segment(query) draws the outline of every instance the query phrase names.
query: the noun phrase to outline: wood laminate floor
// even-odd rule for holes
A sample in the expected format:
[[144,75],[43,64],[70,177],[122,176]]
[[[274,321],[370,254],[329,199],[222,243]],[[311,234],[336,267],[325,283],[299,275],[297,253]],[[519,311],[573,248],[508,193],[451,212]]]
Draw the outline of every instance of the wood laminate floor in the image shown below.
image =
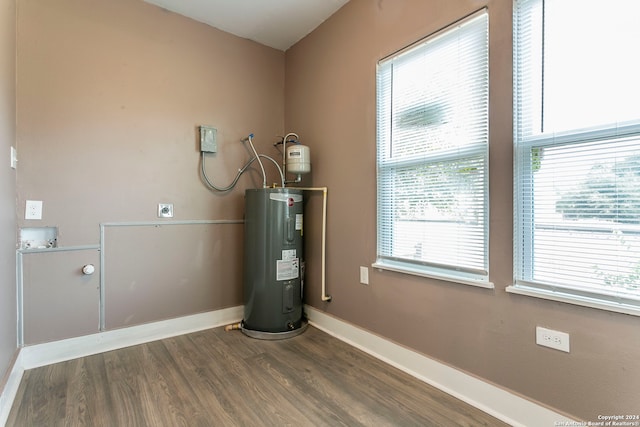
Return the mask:
[[237,331],[225,332],[221,327],[117,350],[25,371],[6,426],[324,426],[506,426],[502,422],[315,328],[309,327],[302,335],[282,341],[266,341],[249,338]]

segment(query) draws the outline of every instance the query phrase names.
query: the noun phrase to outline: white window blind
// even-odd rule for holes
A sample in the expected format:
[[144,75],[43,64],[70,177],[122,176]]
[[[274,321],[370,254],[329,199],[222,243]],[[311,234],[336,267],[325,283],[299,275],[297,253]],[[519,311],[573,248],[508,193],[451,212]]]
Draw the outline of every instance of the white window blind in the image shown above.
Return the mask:
[[606,3],[596,0],[517,0],[514,9],[514,78],[515,186],[515,266],[516,286],[583,301],[594,301],[640,308],[640,78],[640,62],[633,47],[640,36],[637,20],[640,15],[640,3],[636,0],[612,0]]
[[380,62],[377,71],[377,255],[376,266],[419,274],[454,277],[474,281],[488,281],[488,220],[488,15],[483,10]]

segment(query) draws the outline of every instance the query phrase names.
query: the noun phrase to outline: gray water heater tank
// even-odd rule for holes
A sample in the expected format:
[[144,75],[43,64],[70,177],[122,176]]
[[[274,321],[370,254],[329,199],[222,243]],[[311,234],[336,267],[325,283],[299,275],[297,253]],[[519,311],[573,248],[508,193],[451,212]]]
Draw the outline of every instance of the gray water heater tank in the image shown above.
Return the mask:
[[303,191],[285,188],[246,189],[245,196],[244,250],[243,288],[244,292],[244,319],[241,327],[245,334],[255,338],[268,339],[286,338],[299,334],[304,330],[302,317],[303,255]]

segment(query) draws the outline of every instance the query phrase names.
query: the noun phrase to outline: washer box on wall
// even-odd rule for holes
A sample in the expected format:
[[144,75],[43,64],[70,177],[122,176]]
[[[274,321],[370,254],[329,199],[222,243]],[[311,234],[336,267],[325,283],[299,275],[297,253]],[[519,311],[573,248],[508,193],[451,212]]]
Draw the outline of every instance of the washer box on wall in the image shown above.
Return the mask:
[[34,227],[30,228],[20,228],[20,249],[36,249],[53,248],[57,247],[57,241],[58,231],[57,227]]

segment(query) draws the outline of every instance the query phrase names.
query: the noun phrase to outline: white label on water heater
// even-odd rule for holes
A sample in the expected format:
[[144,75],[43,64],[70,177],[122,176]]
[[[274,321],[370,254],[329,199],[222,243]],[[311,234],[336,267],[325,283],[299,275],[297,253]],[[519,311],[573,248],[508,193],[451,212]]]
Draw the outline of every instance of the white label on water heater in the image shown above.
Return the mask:
[[282,250],[282,260],[286,261],[290,261],[296,259],[296,249],[285,249],[287,250]]
[[295,223],[295,230],[302,230],[303,226],[303,214],[296,214]]
[[299,263],[297,258],[290,260],[276,260],[277,265],[276,274],[276,280],[280,281],[284,280],[288,280],[295,279],[299,277]]

